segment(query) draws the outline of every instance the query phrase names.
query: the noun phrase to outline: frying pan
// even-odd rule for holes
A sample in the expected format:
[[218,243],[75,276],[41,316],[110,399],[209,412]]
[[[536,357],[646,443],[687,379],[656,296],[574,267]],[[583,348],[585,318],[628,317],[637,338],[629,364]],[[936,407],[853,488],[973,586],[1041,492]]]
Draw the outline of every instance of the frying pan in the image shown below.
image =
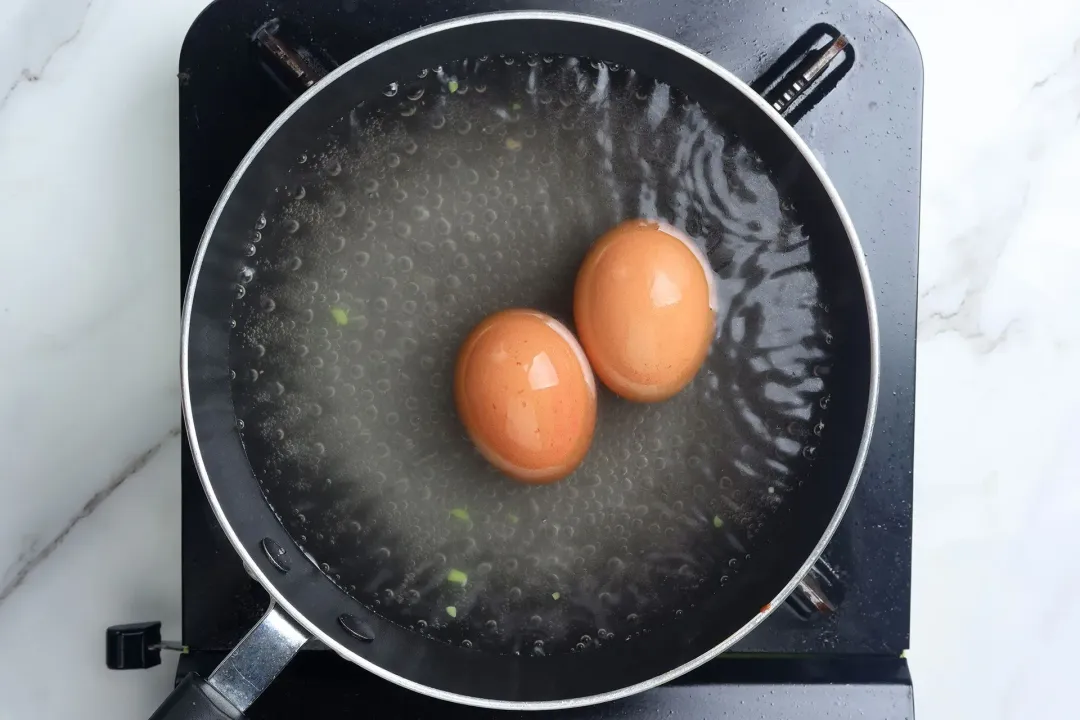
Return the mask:
[[[864,464],[878,396],[878,335],[870,279],[852,223],[818,161],[777,111],[726,70],[675,42],[634,27],[586,16],[532,11],[480,15],[433,25],[391,40],[349,61],[311,88],[270,126],[237,168],[207,223],[183,305],[183,407],[196,467],[218,521],[248,569],[274,599],[265,617],[206,680],[188,675],[155,718],[238,718],[305,642],[316,641],[383,678],[437,698],[491,708],[556,709],[602,702],[654,687],[718,655],[756,627],[806,576],[842,518]],[[721,298],[714,346],[693,384],[667,403],[638,406],[602,392],[596,438],[584,464],[563,483],[526,488],[501,477],[475,454],[455,417],[448,383],[457,346],[481,317],[509,306],[533,307],[570,322],[573,275],[593,238],[631,216],[664,220],[694,239],[710,259]]]

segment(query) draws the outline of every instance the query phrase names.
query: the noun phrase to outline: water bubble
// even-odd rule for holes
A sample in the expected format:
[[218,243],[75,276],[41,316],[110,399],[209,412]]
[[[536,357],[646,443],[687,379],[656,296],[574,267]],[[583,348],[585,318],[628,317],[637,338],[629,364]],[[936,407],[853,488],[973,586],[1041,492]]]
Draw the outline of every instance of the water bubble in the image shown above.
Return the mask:
[[399,87],[397,82],[392,82],[384,89],[383,94],[388,97],[394,97],[398,92]]

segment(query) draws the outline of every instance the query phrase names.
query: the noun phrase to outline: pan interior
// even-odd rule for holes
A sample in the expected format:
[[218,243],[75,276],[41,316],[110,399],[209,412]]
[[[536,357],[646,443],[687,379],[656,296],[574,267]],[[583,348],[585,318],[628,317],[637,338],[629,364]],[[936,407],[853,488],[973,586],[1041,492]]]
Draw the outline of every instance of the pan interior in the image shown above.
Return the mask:
[[[834,332],[804,227],[756,152],[675,88],[618,65],[578,57],[512,55],[472,58],[404,75],[378,98],[368,98],[300,154],[238,245],[234,327],[230,348],[233,398],[247,455],[269,503],[309,558],[344,590],[386,619],[437,641],[497,653],[541,655],[594,651],[663,628],[698,606],[714,606],[728,584],[754,563],[755,549],[775,535],[783,506],[807,476],[828,417],[828,381]],[[665,404],[633,405],[601,390],[595,440],[586,460],[567,481],[528,488],[503,478],[476,454],[455,416],[450,385],[457,346],[482,317],[505,307],[533,307],[571,324],[573,278],[591,241],[614,224],[631,217],[659,218],[683,230],[708,253],[721,297],[714,347],[692,385]]]

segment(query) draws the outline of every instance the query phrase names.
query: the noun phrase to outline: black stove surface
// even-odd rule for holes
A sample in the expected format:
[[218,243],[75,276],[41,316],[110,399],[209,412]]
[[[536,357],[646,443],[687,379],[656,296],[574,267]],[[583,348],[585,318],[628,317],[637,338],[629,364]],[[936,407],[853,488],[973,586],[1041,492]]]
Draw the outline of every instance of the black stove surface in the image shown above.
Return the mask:
[[[703,53],[752,84],[808,31],[825,23],[838,29],[850,39],[849,66],[828,93],[806,104],[795,126],[822,162],[845,201],[863,243],[877,295],[881,346],[881,391],[874,436],[861,481],[846,517],[824,555],[846,589],[835,613],[804,618],[785,609],[774,613],[731,652],[674,684],[619,703],[575,712],[574,717],[641,717],[666,710],[722,717],[725,710],[787,717],[797,705],[801,717],[828,717],[840,701],[856,703],[871,717],[903,718],[912,716],[910,680],[900,655],[909,641],[911,558],[915,348],[923,64],[916,43],[902,22],[878,0],[842,0],[784,5],[768,0],[687,0],[674,7],[643,0],[554,0],[524,3],[511,0],[420,0],[406,4],[374,0],[217,0],[201,14],[187,34],[180,58],[181,251],[185,269],[192,262],[203,227],[225,183],[248,148],[291,100],[262,66],[249,38],[266,21],[279,17],[290,33],[326,64],[343,61],[384,40],[430,22],[489,10],[535,8],[577,11],[624,21],[667,35]],[[182,470],[183,641],[191,650],[180,669],[206,668],[244,635],[266,608],[267,595],[246,573],[211,513],[189,454],[184,455]],[[324,706],[361,708],[373,698],[395,703],[406,715],[465,711],[403,691],[326,652],[314,652],[293,664],[249,714],[253,718],[294,717],[286,697],[323,696]]]

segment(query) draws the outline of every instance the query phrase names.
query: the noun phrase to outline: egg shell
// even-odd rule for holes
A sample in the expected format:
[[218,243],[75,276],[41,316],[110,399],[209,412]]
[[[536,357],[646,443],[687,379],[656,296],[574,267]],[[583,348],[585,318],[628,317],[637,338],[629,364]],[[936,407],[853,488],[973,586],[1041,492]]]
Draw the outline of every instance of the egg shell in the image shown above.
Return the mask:
[[600,237],[589,250],[576,279],[574,301],[574,315],[577,332],[595,374],[615,393],[632,401],[655,402],[672,397],[691,382],[706,357],[715,332],[716,296],[713,274],[704,255],[691,240],[671,226],[648,220],[626,220]]
[[585,458],[593,435],[596,418],[596,383],[583,350],[569,330],[555,319],[534,310],[512,309],[492,314],[473,329],[460,348],[455,373],[454,395],[459,417],[480,453],[494,466],[515,479],[531,483],[549,483],[565,477]]

